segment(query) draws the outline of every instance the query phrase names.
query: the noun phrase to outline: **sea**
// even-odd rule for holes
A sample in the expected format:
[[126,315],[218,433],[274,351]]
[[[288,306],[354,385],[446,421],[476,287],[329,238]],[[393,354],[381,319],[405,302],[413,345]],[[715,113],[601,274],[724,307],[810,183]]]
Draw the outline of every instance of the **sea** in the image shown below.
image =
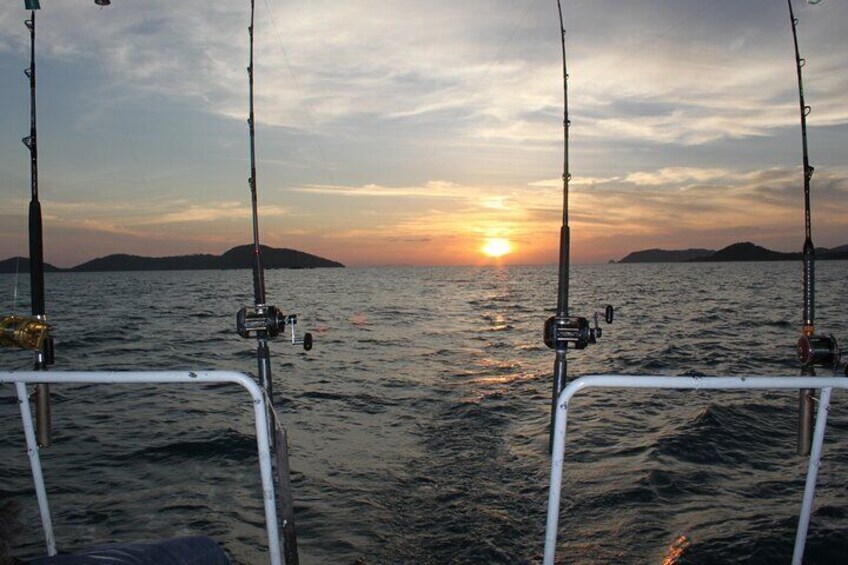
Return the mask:
[[[281,339],[271,344],[275,401],[288,430],[301,564],[503,564],[541,561],[550,470],[548,438],[554,353],[543,345],[542,327],[556,305],[556,266],[472,266],[275,270],[267,272],[268,302],[299,316],[299,330],[312,331],[316,344],[309,353]],[[557,558],[561,563],[770,564],[790,562],[807,461],[796,454],[797,392],[594,391],[579,394],[571,403]],[[201,534],[213,537],[237,564],[267,563],[263,509],[250,402],[238,386],[53,385],[54,444],[41,453],[59,550],[74,551],[102,543]],[[569,378],[590,374],[685,375],[798,375],[794,345],[801,328],[801,267],[795,262],[577,265],[571,271],[571,314],[591,317],[611,303],[617,314],[597,344],[569,354]],[[253,302],[250,271],[177,271],[171,272],[51,273],[46,276],[47,306],[56,341],[56,370],[226,369],[256,375],[255,341],[240,338],[233,327],[237,309]],[[848,397],[834,391],[805,562],[841,565],[848,554]],[[0,391],[0,500],[20,503],[22,532],[14,539],[12,554],[24,560],[45,552],[14,388],[6,384]],[[848,260],[817,263],[817,320],[819,329],[848,344]],[[3,313],[28,313],[28,276],[0,275],[0,301]],[[30,369],[30,352],[0,350],[3,369]]]

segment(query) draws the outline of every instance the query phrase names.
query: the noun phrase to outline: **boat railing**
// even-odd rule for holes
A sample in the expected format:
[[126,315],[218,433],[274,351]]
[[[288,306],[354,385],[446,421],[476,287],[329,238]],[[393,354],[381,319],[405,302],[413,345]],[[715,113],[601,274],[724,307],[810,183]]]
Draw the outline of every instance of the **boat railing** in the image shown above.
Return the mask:
[[265,396],[260,386],[251,378],[241,373],[225,371],[163,371],[117,372],[6,371],[0,373],[0,383],[12,383],[16,387],[26,442],[48,555],[53,556],[57,552],[49,506],[26,385],[39,383],[56,384],[192,384],[233,383],[241,386],[249,392],[253,407],[257,447],[263,495],[270,563],[276,565],[282,563],[270,447],[269,428]]
[[603,375],[594,375],[577,378],[566,386],[558,398],[556,412],[545,540],[544,561],[545,565],[553,565],[555,558],[566,440],[567,418],[571,399],[578,392],[588,388],[634,389],[731,390],[820,389],[816,421],[810,454],[803,498],[800,511],[792,562],[793,565],[800,565],[802,562],[822,452],[822,448],[832,388],[843,389],[848,388],[848,377],[815,377],[807,376],[789,377],[767,376],[696,377]]

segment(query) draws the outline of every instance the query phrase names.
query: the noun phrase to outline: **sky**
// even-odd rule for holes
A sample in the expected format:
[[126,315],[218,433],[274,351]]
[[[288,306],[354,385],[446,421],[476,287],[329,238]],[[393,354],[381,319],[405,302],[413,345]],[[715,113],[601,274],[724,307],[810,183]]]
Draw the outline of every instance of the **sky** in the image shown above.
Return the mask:
[[[481,248],[492,238],[508,239],[512,251],[498,261],[516,264],[555,263],[562,221],[563,101],[559,21],[555,0],[346,0],[257,0],[256,31],[257,180],[262,244],[303,250],[353,266],[485,264]],[[782,251],[799,251],[803,242],[803,182],[797,82],[787,2],[780,0],[564,0],[569,82],[572,259],[578,263],[606,262],[640,249],[720,248],[740,240]],[[37,17],[37,55],[40,197],[44,213],[45,260],[64,268],[112,253],[163,256],[221,252],[251,241],[247,82],[249,1],[117,0],[101,9],[90,0],[42,0]],[[816,5],[796,0],[795,7],[804,68],[812,178],[813,240],[818,247],[848,244],[848,1],[828,0]],[[29,89],[23,70],[30,62],[23,0],[2,3],[0,23],[0,258],[28,254],[29,155],[20,140],[29,132]]]

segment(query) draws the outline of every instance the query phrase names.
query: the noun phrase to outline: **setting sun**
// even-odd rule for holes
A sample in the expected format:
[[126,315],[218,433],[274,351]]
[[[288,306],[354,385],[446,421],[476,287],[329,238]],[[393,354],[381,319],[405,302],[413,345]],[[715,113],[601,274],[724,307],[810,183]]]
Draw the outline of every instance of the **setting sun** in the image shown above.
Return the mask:
[[501,238],[488,238],[481,249],[482,253],[490,257],[497,258],[512,252],[512,246],[508,239]]

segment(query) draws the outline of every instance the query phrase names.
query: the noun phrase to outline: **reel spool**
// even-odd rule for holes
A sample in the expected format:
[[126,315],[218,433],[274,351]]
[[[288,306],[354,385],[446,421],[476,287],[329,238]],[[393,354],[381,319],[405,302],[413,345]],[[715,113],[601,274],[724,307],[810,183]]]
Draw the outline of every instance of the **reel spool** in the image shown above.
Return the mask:
[[839,364],[841,357],[841,352],[838,346],[838,342],[833,335],[802,335],[797,342],[797,355],[800,362],[804,367],[834,367]]

